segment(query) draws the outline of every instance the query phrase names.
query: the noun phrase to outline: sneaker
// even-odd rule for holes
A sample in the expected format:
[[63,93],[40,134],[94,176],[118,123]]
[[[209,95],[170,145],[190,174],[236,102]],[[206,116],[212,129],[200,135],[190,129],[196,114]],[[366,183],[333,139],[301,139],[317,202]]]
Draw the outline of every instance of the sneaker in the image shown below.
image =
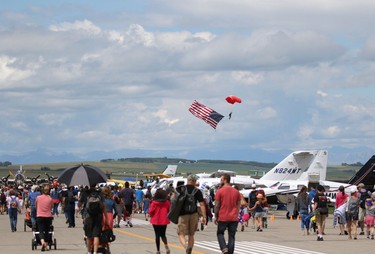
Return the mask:
[[187,248],[186,250],[186,254],[192,254],[192,248]]
[[363,230],[362,233],[361,231],[359,235],[364,235],[364,234]]
[[132,227],[133,227],[133,225],[130,221],[129,223],[129,226]]
[[260,231],[260,227],[259,228],[258,226],[257,231]]
[[323,238],[324,237],[319,237],[318,235],[317,241],[324,241]]
[[244,231],[244,225],[241,226],[241,231]]
[[348,231],[345,230],[344,233],[346,235],[348,235]]
[[230,251],[226,248],[225,248],[222,250],[222,254],[228,254],[229,252]]
[[263,232],[263,230],[261,229],[259,229],[259,232]]
[[374,240],[374,235],[371,235],[371,239]]

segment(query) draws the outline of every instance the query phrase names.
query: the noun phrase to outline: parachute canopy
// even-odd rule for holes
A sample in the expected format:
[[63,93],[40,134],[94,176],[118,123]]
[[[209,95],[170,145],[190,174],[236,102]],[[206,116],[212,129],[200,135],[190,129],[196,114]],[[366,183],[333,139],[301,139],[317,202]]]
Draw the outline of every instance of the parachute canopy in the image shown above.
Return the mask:
[[236,96],[232,95],[225,98],[225,99],[228,103],[232,104],[236,103],[240,103],[242,102],[240,98]]

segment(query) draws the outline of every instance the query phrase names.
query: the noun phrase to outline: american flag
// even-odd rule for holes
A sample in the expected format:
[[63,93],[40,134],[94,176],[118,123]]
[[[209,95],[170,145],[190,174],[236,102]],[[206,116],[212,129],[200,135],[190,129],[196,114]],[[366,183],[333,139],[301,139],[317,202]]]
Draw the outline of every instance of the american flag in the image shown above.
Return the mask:
[[210,125],[211,125],[215,130],[217,125],[224,116],[218,113],[212,109],[200,103],[195,100],[190,107],[189,110],[194,116],[201,119]]

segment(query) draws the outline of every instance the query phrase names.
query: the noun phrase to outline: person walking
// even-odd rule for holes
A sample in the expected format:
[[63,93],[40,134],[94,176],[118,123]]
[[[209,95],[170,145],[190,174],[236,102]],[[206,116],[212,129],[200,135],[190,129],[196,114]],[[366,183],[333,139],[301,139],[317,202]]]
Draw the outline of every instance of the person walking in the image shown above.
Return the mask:
[[366,200],[366,213],[365,222],[366,226],[367,238],[370,239],[370,235],[371,235],[371,239],[374,240],[374,234],[375,216],[375,192],[373,192],[370,198]]
[[316,189],[317,189],[317,192],[314,197],[314,205],[313,209],[317,226],[318,228],[318,234],[317,241],[323,241],[323,237],[324,227],[325,221],[328,215],[328,208],[327,203],[329,202],[327,197],[324,194],[324,188],[322,185],[318,185]]
[[[194,175],[189,175],[187,179],[187,184],[176,187],[176,191],[182,195],[194,196],[192,202],[186,202],[185,198],[185,204],[189,203],[190,208],[188,212],[188,206],[184,205],[180,212],[178,223],[178,227],[177,232],[179,237],[179,241],[186,250],[186,254],[191,254],[194,244],[194,236],[196,231],[198,227],[199,215],[198,216],[197,202],[199,202],[202,214],[206,214],[203,195],[201,191],[196,187],[197,177]],[[201,223],[205,224],[207,218],[203,217]],[[186,240],[186,236],[188,236],[188,240]]]
[[359,206],[358,223],[360,227],[361,231],[359,234],[360,235],[364,235],[364,221],[366,210],[365,205],[367,197],[368,198],[370,198],[371,194],[371,192],[366,190],[364,183],[360,183],[357,188],[358,190],[357,195],[359,199]]
[[357,187],[352,187],[350,197],[347,198],[346,218],[347,222],[348,234],[349,234],[348,239],[352,239],[352,231],[354,234],[354,240],[357,240],[357,225],[359,213],[359,199],[357,195]]
[[28,196],[28,201],[30,206],[31,212],[31,220],[33,227],[36,223],[36,208],[35,203],[37,196],[41,195],[41,191],[40,193],[39,188],[37,185],[33,185],[31,188],[31,191]]
[[102,230],[103,213],[105,212],[104,195],[98,189],[97,191],[93,184],[88,192],[87,198],[87,202],[85,208],[86,209],[84,221],[84,227],[83,227],[85,234],[86,240],[87,254],[97,254],[99,245],[99,237]]
[[50,194],[53,201],[53,209],[52,214],[58,216],[58,207],[60,203],[61,199],[61,194],[58,186],[56,184],[52,190],[51,189],[51,194]]
[[133,226],[131,219],[133,208],[133,204],[135,197],[135,195],[133,189],[130,188],[130,186],[129,182],[125,182],[125,187],[120,191],[119,196],[121,198],[124,205],[124,212],[123,210],[124,216],[124,221],[126,221],[126,226],[134,227]]
[[9,215],[11,229],[13,233],[14,232],[17,231],[17,217],[19,212],[21,215],[21,206],[18,198],[14,189],[11,189],[7,198],[8,215]]
[[[223,174],[220,179],[222,187],[216,192],[215,199],[215,217],[214,221],[217,226],[217,237],[219,244],[221,250],[223,254],[233,254],[235,247],[235,236],[238,224],[238,217],[240,209],[241,197],[240,193],[237,189],[233,188],[230,184],[230,174]],[[228,244],[225,240],[224,233],[228,229]]]
[[254,215],[257,228],[258,233],[263,231],[263,217],[264,209],[263,211],[264,196],[260,193],[256,195],[257,200],[254,206],[248,210],[253,211],[255,211],[255,215]]
[[[115,202],[113,198],[113,194],[110,186],[105,186],[103,190],[105,207],[103,219],[104,219],[102,223],[103,223],[102,230],[108,229],[113,230],[113,226],[114,218],[116,217],[117,213],[117,208]],[[107,248],[108,252],[109,254],[110,252],[110,247],[109,243],[104,243]]]
[[148,186],[146,192],[144,196],[143,203],[144,204],[143,209],[144,209],[143,211],[145,216],[145,220],[148,221],[149,211],[150,203],[152,199],[151,188],[151,186]]
[[[339,190],[336,196],[335,207],[335,209],[339,209],[339,207],[346,203],[348,196],[349,195],[345,193],[345,187],[341,185],[339,188]],[[340,229],[340,235],[346,235],[349,233],[345,230],[346,224],[346,220],[344,221],[341,220],[339,216],[338,218],[338,222]]]
[[306,234],[309,235],[309,228],[305,222],[305,220],[309,213],[309,209],[311,201],[309,198],[309,196],[307,193],[307,188],[306,186],[302,186],[297,196],[297,200],[296,201],[297,205],[297,209],[299,213],[301,222],[301,229],[303,233],[304,236],[305,234],[305,228],[306,230]]
[[170,254],[170,250],[168,244],[166,233],[167,225],[171,223],[167,216],[170,210],[170,203],[167,199],[168,195],[166,191],[162,189],[158,189],[155,193],[154,197],[150,204],[149,210],[148,211],[151,218],[150,222],[153,226],[155,234],[155,241],[157,250],[156,254],[160,254],[160,239],[163,241],[165,248],[167,254]]
[[48,184],[45,184],[42,189],[42,195],[39,195],[36,199],[36,220],[38,228],[40,235],[40,239],[42,247],[41,251],[44,251],[48,249],[48,244],[47,239],[52,223],[53,216],[52,213],[53,205],[53,201],[51,197],[50,196],[50,189]]
[[255,209],[250,209],[254,207],[256,202],[257,202],[257,197],[256,197],[258,193],[256,189],[256,184],[253,183],[251,186],[252,191],[249,193],[248,200],[248,205],[249,203],[248,210],[250,211],[250,215],[252,222],[252,228],[255,229]]

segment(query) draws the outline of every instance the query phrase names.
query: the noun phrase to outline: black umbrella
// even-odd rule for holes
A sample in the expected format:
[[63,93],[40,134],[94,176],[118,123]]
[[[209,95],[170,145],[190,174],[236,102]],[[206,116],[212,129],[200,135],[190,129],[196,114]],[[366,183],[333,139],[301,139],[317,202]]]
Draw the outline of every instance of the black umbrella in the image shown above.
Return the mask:
[[57,180],[60,183],[64,183],[68,186],[75,186],[80,185],[87,186],[91,186],[98,183],[105,182],[107,181],[107,178],[103,171],[101,170],[97,167],[91,165],[85,164],[81,164],[65,169],[59,176]]

